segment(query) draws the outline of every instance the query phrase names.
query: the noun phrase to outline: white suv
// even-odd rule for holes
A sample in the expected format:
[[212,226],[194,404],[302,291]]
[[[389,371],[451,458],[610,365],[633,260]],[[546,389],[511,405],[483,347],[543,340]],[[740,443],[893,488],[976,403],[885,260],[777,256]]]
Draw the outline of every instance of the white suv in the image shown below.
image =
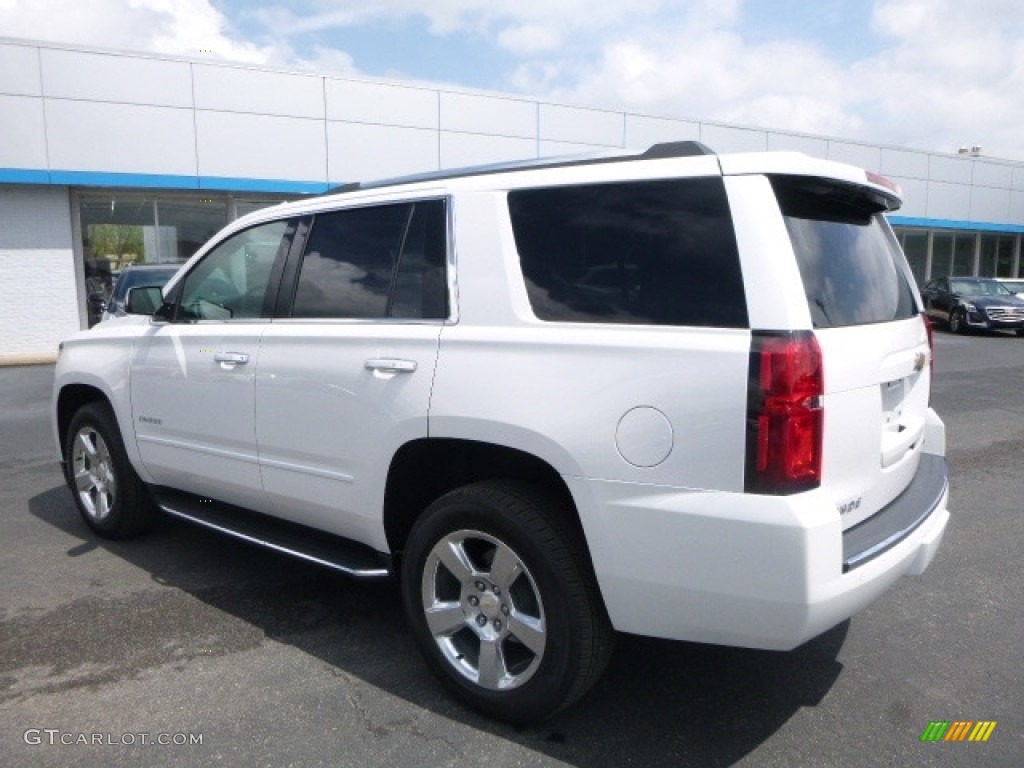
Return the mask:
[[150,287],[129,294],[129,309],[163,301],[149,322],[114,320],[64,342],[56,371],[52,422],[69,486],[87,524],[101,535],[119,537],[142,532],[156,509],[362,577],[400,576],[409,623],[431,668],[457,694],[486,713],[515,722],[540,718],[572,703],[594,683],[608,660],[615,631],[765,649],[790,649],[832,627],[879,597],[900,575],[921,573],[933,558],[948,520],[944,425],[930,408],[930,331],[909,270],[883,214],[900,204],[894,185],[861,170],[796,154],[716,155],[695,142],[656,146],[642,154],[489,168],[342,188],[328,195],[259,211],[231,224],[195,255],[155,298]]

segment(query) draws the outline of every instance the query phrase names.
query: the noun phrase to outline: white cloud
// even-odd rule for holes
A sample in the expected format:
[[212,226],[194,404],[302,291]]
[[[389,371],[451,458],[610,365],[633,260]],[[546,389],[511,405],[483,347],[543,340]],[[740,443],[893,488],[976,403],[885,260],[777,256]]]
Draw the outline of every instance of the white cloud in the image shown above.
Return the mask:
[[227,19],[206,0],[90,0],[88,8],[79,0],[0,0],[0,28],[6,36],[76,43],[101,47],[198,57],[202,55],[249,63],[266,63],[274,57],[273,46],[261,47],[231,34]]
[[528,56],[555,50],[561,46],[563,38],[558,29],[540,24],[526,24],[505,28],[498,36],[497,41],[501,47],[518,56]]

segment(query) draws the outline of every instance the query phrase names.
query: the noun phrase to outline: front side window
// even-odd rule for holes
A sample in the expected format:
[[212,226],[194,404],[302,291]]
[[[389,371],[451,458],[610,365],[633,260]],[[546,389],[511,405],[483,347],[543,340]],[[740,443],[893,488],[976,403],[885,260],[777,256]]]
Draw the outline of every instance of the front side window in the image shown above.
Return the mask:
[[230,237],[205,255],[186,277],[182,289],[176,319],[180,321],[256,319],[267,316],[267,291],[275,260],[283,258],[290,226],[289,221],[276,221],[245,230]]
[[511,221],[529,298],[537,318],[547,321],[725,327],[748,327],[746,302],[736,242],[723,181],[715,177],[614,183],[511,191],[508,198]]
[[441,319],[447,316],[445,264],[447,250],[445,204],[439,200],[355,208],[316,214],[301,264],[292,307],[292,318],[383,319]]

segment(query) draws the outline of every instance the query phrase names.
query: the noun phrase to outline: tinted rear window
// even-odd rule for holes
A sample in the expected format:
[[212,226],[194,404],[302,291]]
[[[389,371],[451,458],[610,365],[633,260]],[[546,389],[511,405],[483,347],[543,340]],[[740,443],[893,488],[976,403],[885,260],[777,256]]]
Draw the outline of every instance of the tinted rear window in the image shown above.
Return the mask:
[[814,327],[825,328],[887,322],[909,318],[917,313],[913,290],[908,279],[904,256],[881,218],[882,205],[864,188],[799,177],[775,177],[772,182],[797,259]]
[[548,321],[734,327],[747,327],[747,309],[736,243],[723,183],[717,178],[661,180],[511,191],[508,196],[511,221],[532,308],[538,318]]

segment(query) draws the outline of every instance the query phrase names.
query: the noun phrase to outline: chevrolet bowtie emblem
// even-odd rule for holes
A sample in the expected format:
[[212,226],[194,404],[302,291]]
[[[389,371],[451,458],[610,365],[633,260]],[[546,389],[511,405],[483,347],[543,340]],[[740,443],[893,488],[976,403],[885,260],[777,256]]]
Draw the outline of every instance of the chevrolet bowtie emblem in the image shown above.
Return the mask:
[[914,367],[915,372],[919,372],[924,369],[927,363],[928,359],[926,353],[920,352],[916,355]]

